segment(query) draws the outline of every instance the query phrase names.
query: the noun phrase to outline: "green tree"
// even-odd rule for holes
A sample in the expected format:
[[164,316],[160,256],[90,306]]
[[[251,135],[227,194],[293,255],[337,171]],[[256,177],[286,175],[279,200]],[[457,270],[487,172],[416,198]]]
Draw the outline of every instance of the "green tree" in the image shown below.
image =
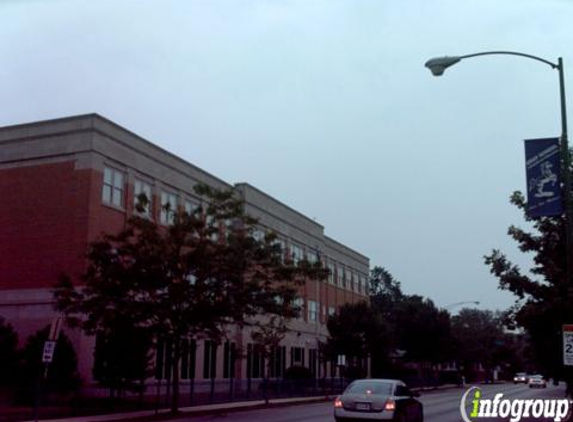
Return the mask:
[[[198,184],[194,190],[203,200],[202,204],[190,213],[163,208],[173,221],[166,227],[135,214],[119,234],[107,234],[101,239],[90,244],[88,252],[88,269],[82,280],[83,288],[75,289],[70,280],[63,277],[55,292],[58,308],[67,315],[67,322],[92,334],[100,330],[113,331],[115,322],[124,318],[132,321],[136,327],[148,330],[171,343],[173,367],[171,411],[177,413],[179,405],[179,367],[183,341],[203,335],[219,344],[225,335],[226,327],[235,323],[241,326],[251,324],[257,315],[274,311],[278,314],[288,306],[298,285],[309,276],[305,262],[295,265],[290,261],[283,262],[280,248],[272,235],[259,240],[253,236],[257,221],[244,213],[243,203],[236,198],[233,191],[222,191]],[[141,196],[140,205],[145,206],[146,198]]]
[[152,336],[149,330],[135,326],[131,320],[116,321],[112,330],[101,330],[97,332],[94,359],[93,376],[98,383],[110,389],[110,397],[121,397],[125,391],[144,393],[146,378],[151,374],[149,369],[152,356],[150,352],[153,342]]
[[11,385],[14,381],[17,374],[16,370],[18,359],[17,354],[18,336],[11,324],[5,322],[4,318],[0,317],[0,361],[2,366],[2,370],[0,370],[0,386],[4,386]]
[[405,295],[395,305],[394,313],[390,317],[393,323],[395,341],[399,349],[407,351],[405,357],[409,361],[436,363],[442,362],[448,358],[449,344],[451,340],[450,329],[450,317],[446,311],[438,309],[431,300],[417,295]]
[[44,388],[48,391],[64,397],[70,393],[74,392],[80,387],[81,383],[77,369],[77,356],[71,342],[67,336],[62,332],[59,336],[55,348],[52,362],[46,367],[42,360],[44,345],[49,335],[50,327],[47,326],[28,338],[26,343],[21,352],[21,363],[19,367],[19,399],[23,401],[30,402],[35,393],[35,388],[37,377],[42,377],[47,373],[47,377],[43,381]]
[[564,217],[550,217],[532,218],[528,216],[526,200],[521,192],[514,192],[510,202],[523,211],[525,221],[531,225],[531,230],[527,231],[515,226],[509,227],[508,234],[518,243],[520,251],[532,254],[534,264],[528,275],[522,269],[515,265],[500,250],[494,250],[484,258],[491,271],[498,279],[500,288],[512,292],[516,297],[516,302],[509,312],[512,321],[525,329],[529,336],[534,360],[538,370],[552,377],[566,379],[570,386],[573,379],[570,374],[565,373],[562,363],[561,325],[573,322],[573,314],[571,282],[566,279],[566,263],[565,224]]
[[[401,283],[395,279],[389,271],[384,268],[376,266],[372,269],[370,277],[370,302],[374,311],[389,327],[386,332],[387,337],[385,342],[391,350],[402,350],[406,352],[404,359],[419,362],[439,362],[449,357],[450,329],[449,313],[437,308],[431,300],[417,295],[407,295],[402,292]],[[388,354],[378,353],[373,361],[374,372],[382,374],[388,370]]]
[[[401,288],[401,283],[395,279],[389,271],[384,268],[376,265],[371,271],[369,281],[369,293],[371,300],[382,302],[394,303],[400,300],[403,296]],[[378,306],[382,307],[380,303]]]
[[483,310],[464,308],[456,315],[452,317],[452,333],[456,351],[455,357],[466,369],[470,368],[471,364],[481,363],[489,374],[497,366],[510,361],[511,357],[511,341],[510,336],[505,334],[502,316],[500,313],[494,313],[487,310]]
[[337,355],[345,355],[349,365],[356,365],[359,372],[366,376],[367,370],[362,363],[370,356],[381,353],[387,355],[388,336],[389,328],[382,318],[382,315],[374,310],[369,303],[364,301],[359,303],[342,305],[334,315],[329,318],[327,325],[329,333],[328,348],[333,358]]

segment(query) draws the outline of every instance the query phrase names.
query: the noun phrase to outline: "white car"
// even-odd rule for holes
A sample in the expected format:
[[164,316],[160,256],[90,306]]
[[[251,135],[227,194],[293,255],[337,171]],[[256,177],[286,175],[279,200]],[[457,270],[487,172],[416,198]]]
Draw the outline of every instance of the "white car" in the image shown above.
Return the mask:
[[334,417],[337,422],[349,421],[354,419],[365,420],[387,420],[403,422],[423,422],[423,405],[416,398],[419,394],[411,391],[402,381],[390,379],[363,379],[352,382],[347,388],[334,402]]
[[527,384],[528,382],[528,375],[524,372],[519,372],[518,374],[517,372],[513,379],[514,384],[521,383]]
[[542,375],[532,375],[531,377],[530,375],[528,382],[529,388],[547,388],[547,382],[543,377]]

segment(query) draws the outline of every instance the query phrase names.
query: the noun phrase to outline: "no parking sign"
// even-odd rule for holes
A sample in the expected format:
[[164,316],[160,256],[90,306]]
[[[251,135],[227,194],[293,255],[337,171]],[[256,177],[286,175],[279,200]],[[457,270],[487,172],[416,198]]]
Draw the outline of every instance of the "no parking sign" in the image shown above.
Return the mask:
[[564,365],[569,366],[573,366],[573,324],[567,324],[563,326],[563,361]]

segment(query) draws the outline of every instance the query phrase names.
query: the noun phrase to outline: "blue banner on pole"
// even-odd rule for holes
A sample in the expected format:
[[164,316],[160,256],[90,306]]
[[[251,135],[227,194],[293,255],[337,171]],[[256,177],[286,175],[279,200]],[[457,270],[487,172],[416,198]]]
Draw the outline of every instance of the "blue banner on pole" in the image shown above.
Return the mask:
[[554,216],[563,214],[563,208],[561,194],[561,170],[559,138],[546,138],[539,139],[525,140],[526,170],[528,198],[528,215],[531,217]]

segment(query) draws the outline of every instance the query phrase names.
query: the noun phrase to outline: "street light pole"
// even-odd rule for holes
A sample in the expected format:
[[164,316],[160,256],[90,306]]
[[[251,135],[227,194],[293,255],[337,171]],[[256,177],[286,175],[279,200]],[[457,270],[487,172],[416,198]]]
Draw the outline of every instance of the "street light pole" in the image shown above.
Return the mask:
[[566,243],[567,263],[566,274],[568,287],[571,288],[573,272],[573,259],[572,255],[573,243],[573,210],[571,186],[571,174],[570,170],[571,164],[571,158],[569,153],[568,140],[568,134],[566,110],[566,103],[563,60],[559,56],[558,61],[559,82],[560,90],[560,104],[562,129],[561,140],[562,162],[562,174],[565,193],[564,197],[565,205]]
[[439,57],[428,60],[424,65],[431,71],[434,76],[441,76],[447,68],[459,62],[464,59],[481,56],[490,55],[509,55],[518,56],[538,61],[543,63],[558,71],[559,77],[560,100],[561,120],[562,130],[560,142],[561,156],[561,174],[563,182],[563,190],[562,194],[564,203],[565,218],[566,254],[566,282],[569,288],[569,292],[572,292],[573,284],[572,277],[573,273],[573,207],[571,188],[572,184],[570,168],[571,166],[571,158],[569,153],[568,140],[565,90],[564,77],[564,67],[562,58],[558,57],[558,62],[554,63],[545,59],[536,56],[518,52],[508,51],[487,51],[461,56],[451,56]]

